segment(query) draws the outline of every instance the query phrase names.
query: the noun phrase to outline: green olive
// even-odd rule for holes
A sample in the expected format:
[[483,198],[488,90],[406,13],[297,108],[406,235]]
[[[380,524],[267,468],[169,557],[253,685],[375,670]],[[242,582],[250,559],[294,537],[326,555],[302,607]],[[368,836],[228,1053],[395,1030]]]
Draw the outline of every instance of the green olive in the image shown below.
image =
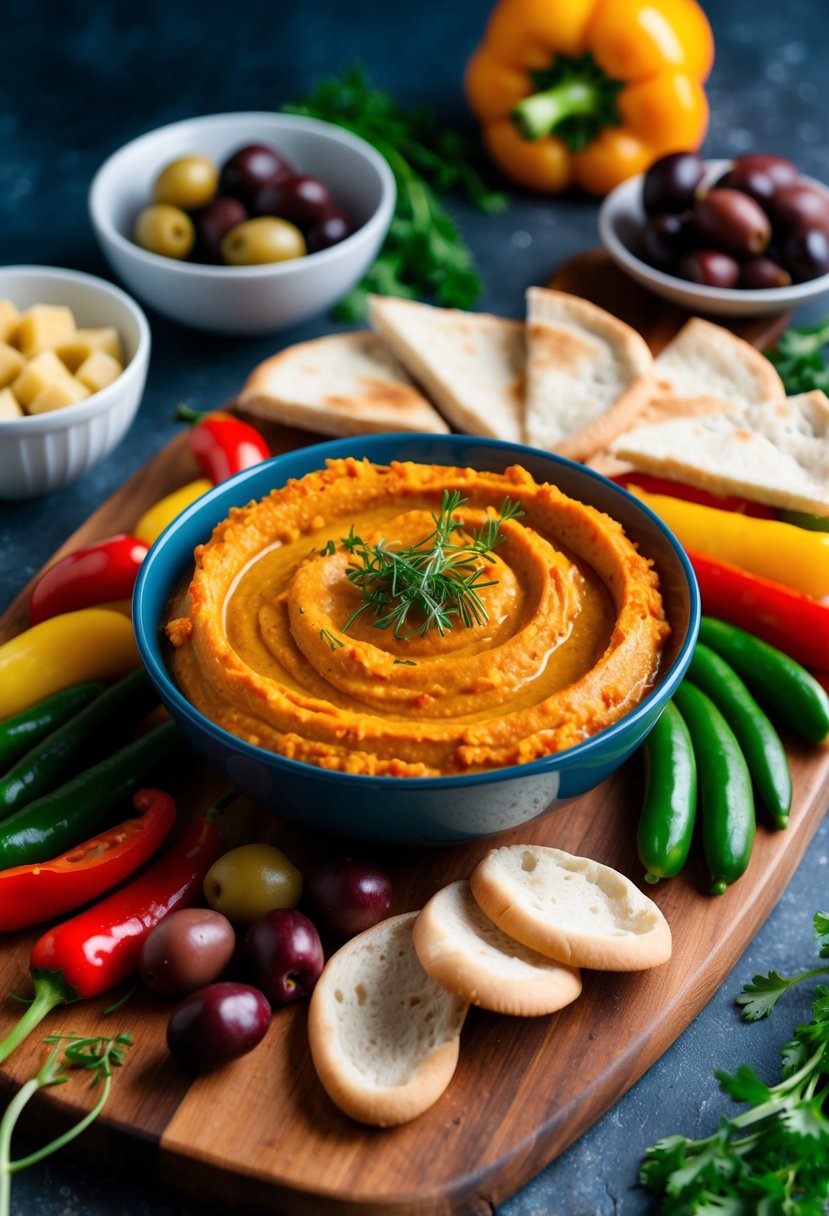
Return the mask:
[[227,264],[239,266],[263,264],[295,259],[304,256],[307,251],[304,237],[298,228],[288,221],[273,216],[261,216],[238,224],[227,232],[221,242],[222,257]]
[[195,154],[182,156],[168,164],[159,174],[154,182],[153,195],[153,202],[168,204],[187,210],[198,209],[212,200],[216,193],[218,181],[218,168],[208,156]]
[[136,220],[133,232],[134,241],[148,251],[167,257],[181,260],[187,257],[194,245],[196,236],[194,224],[188,215],[180,208],[166,204],[153,204],[143,209]]
[[302,875],[282,851],[268,844],[254,843],[234,848],[219,858],[208,871],[204,881],[204,895],[210,906],[234,922],[246,924],[254,922],[270,911],[279,908],[295,908],[302,891]]

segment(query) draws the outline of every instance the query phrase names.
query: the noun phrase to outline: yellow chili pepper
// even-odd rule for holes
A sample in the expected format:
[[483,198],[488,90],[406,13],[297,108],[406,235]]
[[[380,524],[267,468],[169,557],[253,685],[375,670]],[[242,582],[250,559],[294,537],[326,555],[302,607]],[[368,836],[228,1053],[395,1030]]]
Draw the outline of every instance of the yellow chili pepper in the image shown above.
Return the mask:
[[465,90],[470,107],[483,126],[483,140],[492,159],[506,175],[527,188],[554,194],[574,184],[600,196],[670,152],[695,149],[701,144],[708,125],[708,106],[703,86],[713,64],[713,38],[707,18],[695,0],[500,0],[490,17],[483,42],[473,54],[465,74]]
[[0,719],[20,712],[45,697],[77,683],[93,680],[118,678],[140,664],[130,620],[120,612],[99,608],[87,608],[51,617],[0,645]]
[[140,518],[131,534],[150,546],[164,529],[188,506],[213,486],[213,482],[205,478],[192,481],[172,492],[151,506]]
[[629,490],[654,511],[673,532],[685,549],[718,558],[749,572],[789,586],[815,598],[829,596],[829,534],[809,531],[781,521],[756,518],[737,512],[722,510],[662,495],[652,494],[630,485]]

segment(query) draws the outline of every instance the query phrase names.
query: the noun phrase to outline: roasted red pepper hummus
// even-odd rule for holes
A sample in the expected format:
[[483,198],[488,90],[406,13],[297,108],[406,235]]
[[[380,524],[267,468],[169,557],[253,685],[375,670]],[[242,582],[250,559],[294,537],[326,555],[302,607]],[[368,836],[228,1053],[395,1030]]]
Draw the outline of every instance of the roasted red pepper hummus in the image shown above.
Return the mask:
[[[512,467],[501,474],[397,462],[387,467],[340,459],[231,514],[195,552],[195,572],[174,606],[167,626],[175,678],[187,698],[210,719],[250,743],[306,763],[353,773],[411,776],[466,773],[528,762],[581,742],[636,706],[652,684],[668,629],[655,572],[613,519]],[[353,528],[361,537],[390,546],[415,544],[431,531],[445,489],[457,489],[466,501],[454,514],[471,533],[497,515],[506,496],[524,512],[501,525],[503,540],[486,560],[486,583],[480,593],[487,620],[403,639],[377,626],[372,612],[362,611],[344,631],[343,626],[364,601],[346,573],[352,558],[340,542]]]

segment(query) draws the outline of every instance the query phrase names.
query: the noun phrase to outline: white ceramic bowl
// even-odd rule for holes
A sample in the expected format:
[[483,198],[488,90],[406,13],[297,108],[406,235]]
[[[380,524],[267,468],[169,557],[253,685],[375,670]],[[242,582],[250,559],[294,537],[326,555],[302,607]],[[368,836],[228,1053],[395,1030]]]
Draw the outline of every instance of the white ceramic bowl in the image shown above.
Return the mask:
[[[757,290],[716,288],[700,285],[657,270],[634,254],[637,238],[646,218],[642,202],[642,184],[644,175],[640,174],[620,184],[605,199],[599,211],[599,231],[603,243],[612,260],[635,281],[662,297],[695,313],[724,316],[751,316],[781,313],[829,292],[829,274],[786,287]],[[706,175],[716,180],[732,163],[727,160],[711,160],[706,162]],[[822,184],[804,176],[804,182],[823,188]]]
[[[385,159],[364,141],[337,126],[308,118],[267,112],[245,112],[193,118],[165,126],[133,140],[112,155],[97,172],[88,197],[91,220],[103,252],[114,271],[135,295],[162,315],[195,328],[228,334],[260,334],[296,324],[328,309],[361,279],[380,249],[392,217],[396,195],[393,175]],[[320,177],[358,227],[349,237],[328,249],[290,261],[256,266],[232,267],[183,262],[151,253],[135,244],[129,237],[136,215],[150,202],[153,179],[167,163],[186,153],[203,153],[220,163],[241,146],[253,143],[269,144],[280,151],[303,172]]]
[[79,327],[114,326],[119,332],[126,362],[123,372],[110,385],[78,403],[40,414],[0,422],[0,498],[17,500],[41,496],[66,486],[110,453],[124,437],[138,409],[145,386],[151,344],[150,329],[143,311],[123,290],[99,278],[67,269],[37,266],[0,267],[0,299],[11,299],[21,311],[35,304],[63,304],[71,308]]

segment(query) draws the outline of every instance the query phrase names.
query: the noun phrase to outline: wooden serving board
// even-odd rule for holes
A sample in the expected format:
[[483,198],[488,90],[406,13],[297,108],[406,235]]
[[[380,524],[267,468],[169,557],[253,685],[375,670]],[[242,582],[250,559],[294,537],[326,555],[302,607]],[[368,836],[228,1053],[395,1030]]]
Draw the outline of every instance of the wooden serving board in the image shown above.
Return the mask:
[[[318,1082],[307,1050],[305,1005],[276,1012],[265,1041],[248,1057],[195,1081],[186,1077],[165,1050],[165,1028],[170,1006],[139,992],[120,1010],[102,1019],[105,999],[52,1012],[42,1033],[133,1033],[136,1041],[104,1113],[74,1147],[85,1155],[236,1210],[289,1211],[295,1216],[346,1213],[433,1216],[446,1213],[489,1213],[567,1147],[651,1065],[705,1004],[776,903],[829,804],[829,753],[787,738],[795,787],[791,826],[782,834],[760,827],[749,871],[719,899],[708,896],[703,863],[696,859],[682,876],[650,890],[674,929],[672,961],[650,972],[627,974],[585,972],[583,996],[554,1016],[526,1020],[471,1010],[463,1032],[458,1072],[433,1109],[408,1125],[389,1131],[358,1126],[333,1107]],[[641,880],[634,840],[641,790],[641,768],[635,759],[611,780],[575,803],[498,840],[536,841],[590,856]],[[658,346],[683,322],[684,315],[642,295],[601,256],[590,254],[565,267],[554,284],[594,298],[632,321]],[[132,526],[144,507],[197,474],[180,438],[131,479],[67,541],[64,550]],[[441,885],[469,874],[491,840],[437,850],[376,850],[395,880],[394,913],[417,908]],[[350,851],[346,843],[304,833],[242,801],[224,825],[227,843],[256,838],[278,843],[301,867]],[[39,1094],[33,1118],[38,1138],[63,1127],[93,1100],[79,1081]],[[35,932],[8,936],[0,953],[0,990],[24,990],[28,954]],[[44,1055],[37,1033],[8,1060],[0,1075],[6,1091],[35,1073]],[[181,799],[188,810],[205,805],[223,786],[203,764]],[[25,627],[25,590],[0,621],[0,640]],[[740,332],[760,345],[772,340],[781,322],[745,325]],[[297,431],[271,431],[275,452],[316,439]],[[0,1035],[12,1025],[17,1011],[9,1002],[0,1011]]]

